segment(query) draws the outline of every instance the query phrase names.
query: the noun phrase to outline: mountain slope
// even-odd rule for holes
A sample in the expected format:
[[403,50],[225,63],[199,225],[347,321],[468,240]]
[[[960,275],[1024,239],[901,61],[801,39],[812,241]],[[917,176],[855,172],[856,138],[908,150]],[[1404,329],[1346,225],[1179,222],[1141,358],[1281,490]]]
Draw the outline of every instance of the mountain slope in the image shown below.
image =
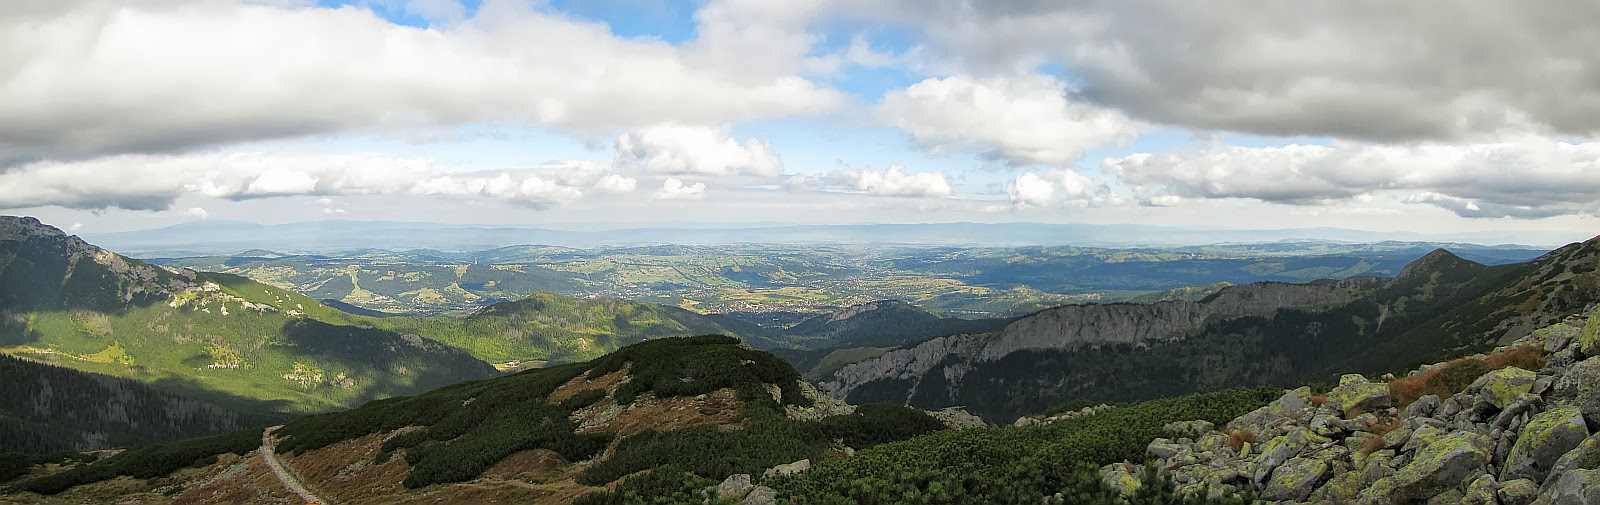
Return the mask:
[[[1126,401],[1251,384],[1286,384],[1323,379],[1338,370],[1392,371],[1429,360],[1493,346],[1495,342],[1514,339],[1600,298],[1595,285],[1596,241],[1566,247],[1530,263],[1493,266],[1477,265],[1440,249],[1414,262],[1394,279],[1358,279],[1298,285],[1261,284],[1226,288],[1201,302],[1166,302],[1149,305],[1072,306],[1040,312],[993,334],[942,338],[842,367],[823,383],[837,396],[855,401],[887,401],[929,408],[960,404],[992,421],[1002,421],[1050,405],[1070,401]],[[1214,310],[1211,306],[1229,298],[1254,310]],[[1298,292],[1299,301],[1281,297]],[[1325,296],[1303,298],[1321,291]]]
[[251,415],[157,390],[143,383],[0,355],[0,452],[51,453],[61,451],[86,451],[142,445],[150,443],[235,431],[245,427],[267,424],[278,418]]
[[[454,385],[419,395],[374,401],[354,410],[303,417],[273,431],[279,459],[318,495],[341,502],[569,503],[589,493],[588,503],[631,502],[623,496],[649,496],[679,502],[699,499],[691,494],[675,495],[688,485],[694,493],[733,473],[758,474],[772,466],[839,453],[842,442],[858,449],[945,428],[930,415],[901,407],[812,404],[812,398],[822,399],[801,382],[793,369],[769,354],[747,348],[729,336],[656,339],[624,348],[598,359]],[[202,500],[223,488],[237,502],[274,501],[278,496],[249,483],[272,478],[262,465],[225,456],[237,447],[221,446],[199,454],[223,455],[216,463],[200,460],[201,469],[143,482],[109,481],[117,471],[89,464],[25,480],[14,486],[20,499],[124,499],[166,488],[178,503]]]
[[953,334],[993,331],[1004,327],[1009,319],[986,319],[972,320],[943,317],[900,300],[883,300],[848,307],[832,312],[811,317],[782,331],[786,339],[803,347],[814,348],[845,347],[898,346],[928,338]]
[[330,309],[307,297],[231,275],[169,270],[105,251],[30,218],[0,217],[0,351],[82,370],[139,380],[163,389],[237,409],[263,409],[262,400],[272,400],[270,411],[305,412],[347,407],[372,398],[421,391],[462,380],[492,376],[493,368],[461,351],[429,339],[373,328],[368,320]]
[[[583,361],[647,339],[664,337],[706,334],[738,334],[712,318],[677,307],[615,299],[581,299],[549,293],[537,293],[520,300],[499,303],[485,307],[464,318],[387,318],[373,321],[375,325],[398,332],[420,334],[463,349],[482,359],[497,363],[513,360],[563,362]],[[776,345],[755,335],[742,335],[761,348]]]

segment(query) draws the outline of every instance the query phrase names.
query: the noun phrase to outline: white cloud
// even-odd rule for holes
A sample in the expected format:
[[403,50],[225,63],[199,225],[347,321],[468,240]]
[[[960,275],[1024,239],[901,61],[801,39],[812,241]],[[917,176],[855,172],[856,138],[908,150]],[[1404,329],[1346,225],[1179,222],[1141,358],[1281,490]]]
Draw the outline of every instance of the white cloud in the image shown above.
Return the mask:
[[1031,206],[1050,206],[1058,203],[1070,206],[1083,207],[1091,205],[1121,204],[1120,198],[1110,193],[1104,181],[1082,175],[1073,170],[1057,170],[1039,174],[1030,171],[1019,175],[1006,185],[1007,194],[1016,208],[1025,208]]
[[75,232],[79,231],[83,228],[83,224],[79,222],[76,222],[70,226],[69,225],[68,231]]
[[615,173],[608,173],[591,186],[595,191],[603,193],[626,193],[634,191],[637,186],[637,179],[620,175]]
[[[135,210],[160,210],[168,208],[181,196],[194,195],[235,200],[302,195],[430,195],[459,198],[498,198],[538,207],[579,199],[583,195],[577,185],[563,183],[564,178],[577,180],[586,186],[589,175],[579,164],[559,163],[525,169],[478,172],[451,172],[425,158],[404,158],[368,153],[297,154],[293,153],[234,153],[230,154],[147,155],[115,156],[77,162],[41,162],[26,164],[0,174],[0,208],[19,208],[50,205],[82,209],[121,208]],[[334,203],[331,197],[316,200],[324,208]]]
[[774,177],[782,172],[782,163],[767,140],[751,138],[742,143],[731,137],[729,127],[718,128],[680,125],[660,125],[620,136],[615,144],[617,166],[637,166],[653,172],[676,174],[699,174],[724,175],[744,173]]
[[1501,217],[1534,218],[1562,215],[1600,214],[1600,142],[1570,143],[1538,138],[1520,138],[1503,142],[1472,144],[1415,143],[1391,145],[1337,143],[1331,146],[1297,145],[1258,148],[1216,145],[1204,148],[1105,159],[1102,170],[1148,192],[1188,198],[1244,198],[1299,205],[1317,205],[1343,201],[1366,201],[1383,192],[1402,193],[1406,202],[1436,205],[1466,217]]
[[827,184],[826,177],[806,174],[798,174],[790,177],[785,180],[782,187],[790,191],[814,191],[823,189]]
[[1064,84],[1052,77],[1035,75],[1019,77],[974,78],[967,75],[928,79],[888,95],[873,111],[877,119],[907,131],[924,148],[937,154],[953,149],[985,152],[985,156],[1018,164],[1059,164],[1077,161],[1086,150],[1110,143],[1130,141],[1138,135],[1139,127],[1120,112],[1084,102],[1069,100]]
[[954,195],[948,176],[941,172],[907,173],[904,166],[896,164],[881,172],[868,168],[836,171],[829,177],[840,182],[852,189],[875,195],[924,198],[946,198]]
[[184,214],[202,219],[206,219],[209,217],[209,213],[206,209],[199,207],[190,207],[184,211]]
[[662,187],[652,194],[652,198],[659,200],[698,200],[703,198],[706,186],[703,182],[697,182],[691,185],[686,185],[680,180],[676,178],[668,178],[663,183]]
[[764,54],[771,48],[757,44],[709,56],[713,48],[679,48],[656,40],[615,38],[604,25],[539,11],[514,0],[487,0],[471,18],[446,26],[427,29],[395,25],[362,8],[287,7],[200,0],[176,0],[167,2],[65,2],[34,7],[0,7],[0,166],[44,159],[83,159],[105,154],[167,152],[239,141],[369,129],[483,123],[538,125],[584,132],[603,132],[671,122],[700,124],[823,113],[845,103],[844,94],[798,77],[798,63]]
[[883,15],[920,28],[932,50],[979,76],[1030,72],[1046,61],[1066,67],[1086,97],[1144,120],[1202,130],[1233,130],[1280,136],[1317,135],[1373,140],[1478,139],[1508,130],[1533,129],[1588,137],[1600,131],[1600,86],[1595,86],[1600,53],[1592,50],[1600,36],[1600,3],[1589,0],[1556,0],[1532,3],[1491,0],[1316,0],[1308,2],[1262,2],[1254,0],[1187,1],[1183,0],[1042,2],[1033,0],[958,1],[888,0],[898,6]]

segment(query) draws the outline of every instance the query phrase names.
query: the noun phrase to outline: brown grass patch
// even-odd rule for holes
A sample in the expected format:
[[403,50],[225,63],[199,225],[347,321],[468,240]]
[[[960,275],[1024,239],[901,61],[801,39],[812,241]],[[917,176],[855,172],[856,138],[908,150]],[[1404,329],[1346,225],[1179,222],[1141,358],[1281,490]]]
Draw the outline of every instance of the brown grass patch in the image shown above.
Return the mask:
[[1362,414],[1366,413],[1366,411],[1358,407],[1354,407],[1345,412],[1345,419],[1348,420],[1354,419],[1358,417]]
[[617,440],[648,430],[667,431],[705,424],[720,425],[733,424],[744,406],[730,387],[707,394],[703,398],[689,397],[656,398],[652,395],[645,395],[638,398],[624,410],[610,420],[579,430],[586,433],[607,431],[615,433]]
[[1384,436],[1399,428],[1402,424],[1399,419],[1387,419],[1374,426],[1369,430],[1376,435],[1365,440],[1359,449],[1359,453],[1363,455],[1368,455],[1384,448],[1386,444],[1383,439]]
[[1327,399],[1326,395],[1315,395],[1310,398],[1310,403],[1313,408],[1319,408],[1326,403]]
[[604,389],[609,396],[614,394],[617,386],[623,382],[631,368],[631,364],[625,364],[622,369],[591,380],[587,379],[587,374],[581,374],[555,389],[548,397],[548,403],[557,404],[576,395],[581,392],[594,389]]
[[1537,370],[1543,367],[1542,349],[1530,344],[1509,348],[1483,356],[1462,358],[1447,362],[1423,372],[1391,381],[1388,385],[1394,402],[1400,409],[1427,395],[1436,395],[1442,398],[1448,397],[1464,389],[1484,373],[1512,366],[1528,370]]
[[1234,430],[1229,432],[1228,437],[1228,446],[1232,448],[1236,451],[1241,451],[1245,443],[1254,443],[1256,440],[1256,435],[1253,431],[1245,430]]
[[516,479],[531,482],[545,482],[563,476],[565,468],[569,466],[557,453],[547,449],[537,449],[518,452],[502,460],[483,473],[481,478]]

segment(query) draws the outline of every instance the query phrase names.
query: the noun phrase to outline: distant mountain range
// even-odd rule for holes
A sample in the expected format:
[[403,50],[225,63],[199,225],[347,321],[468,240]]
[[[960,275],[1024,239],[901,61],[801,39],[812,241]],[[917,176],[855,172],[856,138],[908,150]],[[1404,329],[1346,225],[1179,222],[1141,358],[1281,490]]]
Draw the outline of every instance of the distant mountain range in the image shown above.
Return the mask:
[[1292,240],[1318,240],[1352,242],[1411,241],[1558,246],[1584,237],[1565,232],[1523,230],[1446,234],[1365,231],[1335,228],[1252,230],[1203,230],[1143,225],[1008,223],[859,224],[845,225],[731,225],[719,228],[683,227],[648,227],[601,230],[573,230],[527,227],[503,227],[407,222],[331,220],[270,225],[239,221],[209,220],[147,230],[84,234],[85,238],[110,249],[141,256],[182,256],[232,254],[257,248],[292,253],[342,253],[371,248],[394,250],[433,249],[453,251],[478,250],[525,244],[571,247],[653,244],[805,243],[826,244],[978,245],[1001,246],[1042,245],[1074,245],[1107,247],[1174,246],[1226,243],[1256,243]]

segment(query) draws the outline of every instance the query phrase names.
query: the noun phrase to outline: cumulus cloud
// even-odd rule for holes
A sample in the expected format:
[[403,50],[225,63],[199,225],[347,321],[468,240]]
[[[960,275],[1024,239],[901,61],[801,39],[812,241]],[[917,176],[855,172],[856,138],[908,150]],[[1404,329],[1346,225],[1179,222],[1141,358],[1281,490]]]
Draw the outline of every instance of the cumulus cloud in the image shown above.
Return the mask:
[[1007,183],[1006,192],[1015,208],[1025,208],[1031,206],[1048,206],[1058,204],[1080,207],[1094,205],[1121,204],[1120,197],[1112,194],[1104,181],[1083,175],[1073,170],[1057,170],[1040,174],[1033,172],[1024,172]]
[[768,141],[763,139],[746,139],[742,144],[733,138],[728,127],[705,127],[681,125],[661,125],[622,135],[615,141],[616,164],[621,167],[641,167],[646,170],[662,173],[724,175],[740,173],[768,176],[774,176],[782,173],[782,163]]
[[[162,2],[50,2],[0,6],[0,166],[50,159],[85,159],[109,154],[168,152],[239,141],[380,128],[492,123],[550,126],[575,131],[602,132],[670,122],[700,124],[823,113],[844,103],[843,94],[800,77],[793,58],[772,58],[761,45],[718,53],[707,47],[676,47],[656,40],[613,37],[605,25],[547,13],[512,0],[486,0],[470,19],[426,29],[393,24],[362,8],[265,5],[203,0],[177,0]],[[412,7],[432,17],[455,15],[449,6],[436,2],[411,2]],[[747,10],[717,19],[730,24],[746,20]],[[739,40],[736,32],[707,40]]]
[[947,198],[954,194],[948,176],[941,172],[908,173],[903,165],[894,164],[883,171],[875,171],[869,168],[835,171],[829,177],[852,189],[874,195],[904,197],[929,198]]
[[924,148],[937,154],[953,149],[982,151],[988,156],[1017,164],[1056,164],[1077,161],[1086,150],[1110,143],[1133,140],[1140,128],[1119,111],[1068,99],[1066,86],[1051,76],[979,78],[967,76],[928,79],[901,90],[889,93],[873,112],[878,119],[907,131]]
[[663,183],[662,187],[652,194],[652,199],[663,200],[698,200],[703,198],[706,185],[702,182],[697,182],[691,185],[686,185],[680,180],[676,178],[668,178]]
[[[478,172],[450,172],[426,158],[402,158],[369,153],[296,154],[290,153],[210,153],[181,155],[125,155],[75,162],[46,161],[27,164],[0,174],[0,209],[51,205],[81,209],[167,210],[183,194],[236,200],[303,195],[429,195],[460,198],[497,198],[537,207],[552,205],[580,198],[590,179],[601,179],[605,174],[588,167],[599,166],[574,162],[547,164],[532,168]],[[316,201],[326,207],[334,202],[326,197]]]
[[1600,4],[1589,0],[1560,0],[1532,3],[1491,0],[1318,0],[1302,2],[1151,0],[1036,1],[884,0],[895,7],[878,11],[921,28],[929,46],[956,65],[982,75],[1005,75],[1030,71],[1046,61],[1066,66],[1086,97],[1144,120],[1204,130],[1228,130],[1287,136],[1300,134],[1382,141],[1465,139],[1511,130],[1544,130],[1558,135],[1589,136],[1600,130],[1600,53],[1592,50],[1600,36]]
[[1498,217],[1533,218],[1574,214],[1600,214],[1600,142],[1572,143],[1536,138],[1521,138],[1504,142],[1469,144],[1420,143],[1377,145],[1342,142],[1331,146],[1301,145],[1262,148],[1215,145],[1203,148],[1105,159],[1101,168],[1124,182],[1157,193],[1186,198],[1246,198],[1297,205],[1314,205],[1342,201],[1362,201],[1382,192],[1402,193],[1406,202],[1435,205],[1466,217]]
[[185,210],[184,213],[191,216],[196,217],[200,219],[206,219],[209,217],[209,213],[206,209],[199,207],[192,207]]
[[614,173],[608,173],[602,177],[592,185],[592,189],[598,192],[605,193],[626,193],[634,191],[637,186],[637,179],[624,176]]

